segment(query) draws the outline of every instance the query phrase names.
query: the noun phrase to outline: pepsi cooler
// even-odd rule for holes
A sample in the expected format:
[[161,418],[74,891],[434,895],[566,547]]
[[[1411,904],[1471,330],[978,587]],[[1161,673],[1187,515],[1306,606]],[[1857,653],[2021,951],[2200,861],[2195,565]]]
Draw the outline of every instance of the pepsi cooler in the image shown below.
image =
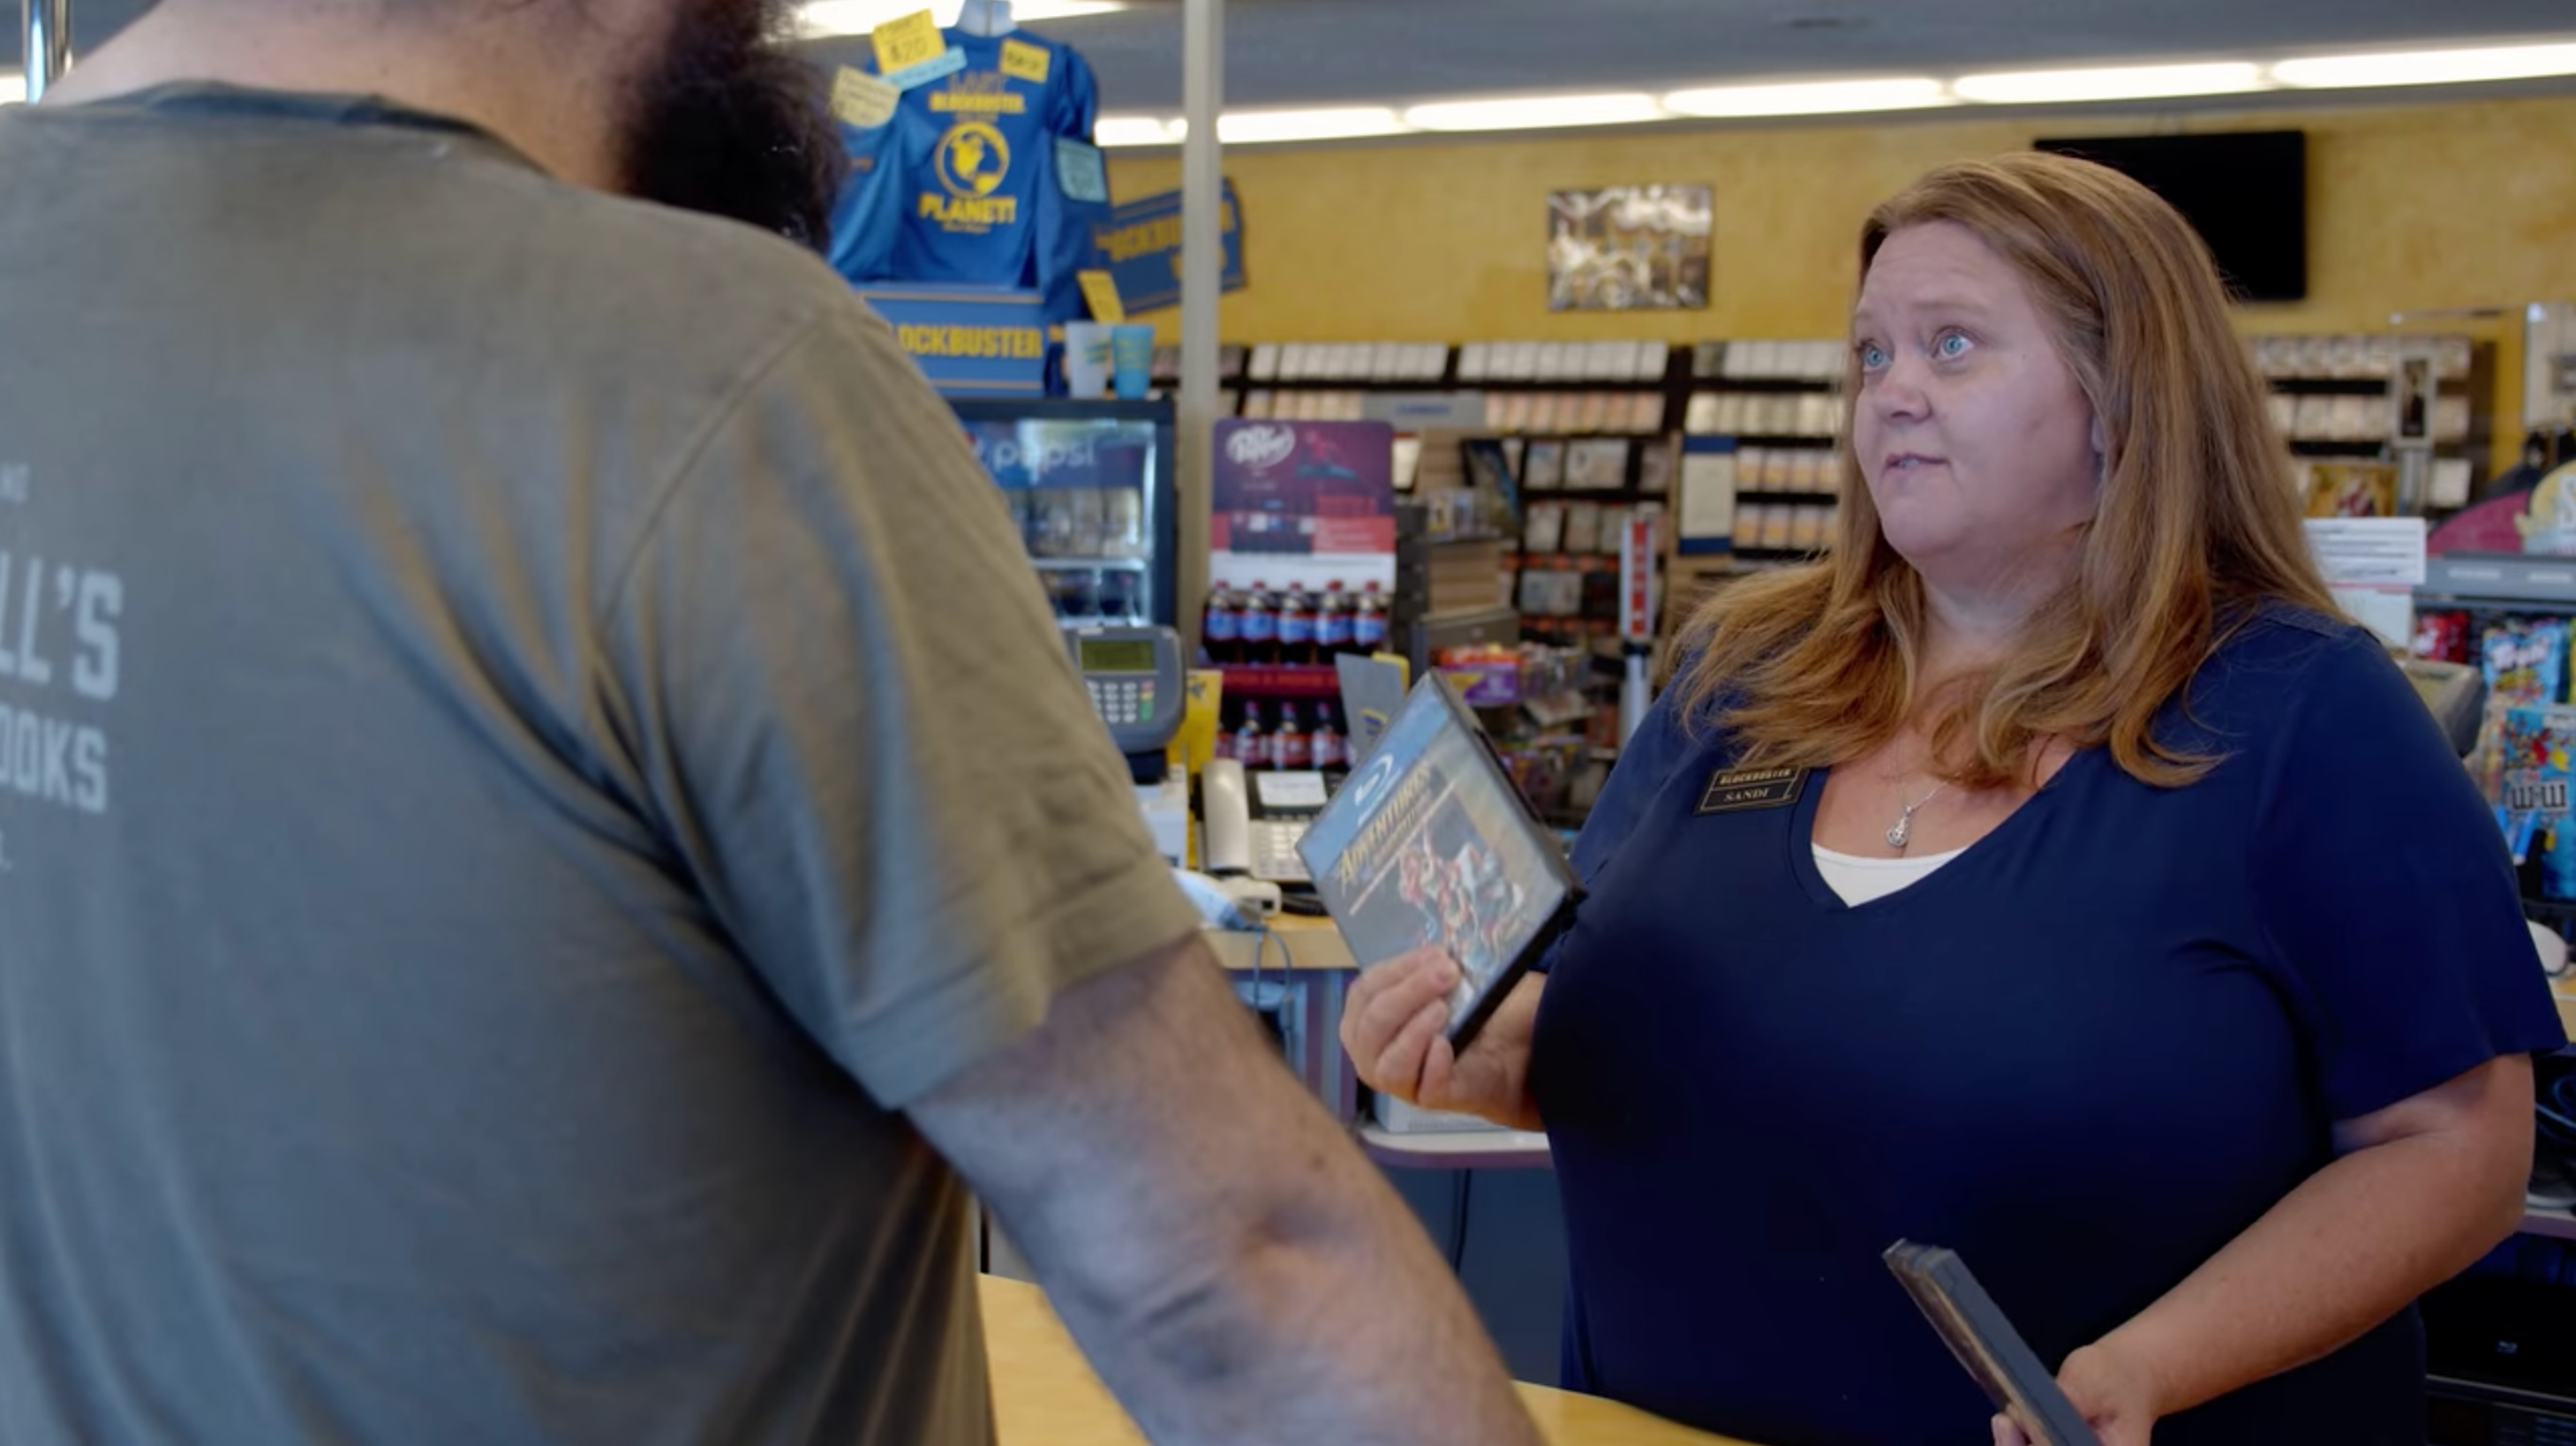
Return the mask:
[[1178,543],[1174,407],[1168,399],[1114,401],[952,400],[979,461],[1005,494],[1031,561],[1061,623],[1067,626],[1121,624],[1177,626]]

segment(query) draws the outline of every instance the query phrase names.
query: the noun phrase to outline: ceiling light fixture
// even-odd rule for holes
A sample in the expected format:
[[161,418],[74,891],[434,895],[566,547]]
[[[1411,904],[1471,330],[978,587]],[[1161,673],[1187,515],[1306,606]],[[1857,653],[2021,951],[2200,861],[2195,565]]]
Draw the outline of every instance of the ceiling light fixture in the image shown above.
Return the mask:
[[2039,104],[2170,98],[2247,92],[2264,88],[2263,67],[2248,61],[2199,64],[1994,73],[1965,76],[1952,82],[1951,91],[1965,100],[1992,104]]
[[[796,9],[798,33],[807,39],[870,34],[879,25],[928,9],[943,28],[956,25],[964,0],[809,0]],[[1013,22],[1020,24],[1085,17],[1127,10],[1130,0],[1016,0],[1012,7]]]
[[1648,123],[1672,118],[1651,96],[1639,93],[1592,95],[1550,95],[1475,101],[1438,102],[1413,106],[1402,113],[1402,120],[1409,126],[1430,131],[1477,131],[1536,130],[1586,126]]
[[1183,137],[1184,126],[1179,122],[1158,117],[1139,115],[1103,115],[1096,122],[1093,139],[1102,148],[1150,147],[1177,144]]
[[2571,75],[2576,75],[2576,43],[2308,57],[2281,61],[2271,67],[2271,75],[2282,85],[2298,88],[2340,88],[2472,83]]
[[1349,107],[1302,110],[1226,112],[1218,121],[1219,140],[1228,145],[1286,143],[1365,138],[1402,134],[1411,130],[1394,109],[1383,107]]
[[1662,107],[1679,115],[1707,118],[1784,116],[1916,109],[1951,104],[1952,100],[1942,82],[1928,77],[1827,82],[1709,87],[1676,92],[1662,97]]

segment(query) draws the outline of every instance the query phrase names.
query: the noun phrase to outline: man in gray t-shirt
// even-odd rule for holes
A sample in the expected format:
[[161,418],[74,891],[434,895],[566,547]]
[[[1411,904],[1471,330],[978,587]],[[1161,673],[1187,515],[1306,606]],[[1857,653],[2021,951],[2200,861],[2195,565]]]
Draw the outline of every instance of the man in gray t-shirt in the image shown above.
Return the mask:
[[[1113,1388],[1165,1440],[1531,1440],[1475,1322],[1398,1205],[1253,1039],[1144,834],[1121,768],[1082,698],[994,490],[888,334],[815,258],[753,228],[603,193],[636,189],[810,232],[809,166],[775,143],[768,173],[719,163],[758,128],[706,96],[709,8],[687,0],[168,0],[39,108],[0,113],[0,1442],[806,1443],[961,1446],[991,1438],[964,1193],[980,1191],[1024,1246]],[[679,74],[648,125],[620,100]]]

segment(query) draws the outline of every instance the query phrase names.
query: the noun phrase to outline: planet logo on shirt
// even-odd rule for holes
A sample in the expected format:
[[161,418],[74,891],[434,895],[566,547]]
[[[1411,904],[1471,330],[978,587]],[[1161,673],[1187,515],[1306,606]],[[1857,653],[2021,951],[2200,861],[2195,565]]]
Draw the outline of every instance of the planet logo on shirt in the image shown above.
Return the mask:
[[962,121],[953,126],[940,141],[939,165],[942,181],[955,196],[977,198],[990,197],[1007,179],[1010,166],[1009,146],[997,127],[982,121]]

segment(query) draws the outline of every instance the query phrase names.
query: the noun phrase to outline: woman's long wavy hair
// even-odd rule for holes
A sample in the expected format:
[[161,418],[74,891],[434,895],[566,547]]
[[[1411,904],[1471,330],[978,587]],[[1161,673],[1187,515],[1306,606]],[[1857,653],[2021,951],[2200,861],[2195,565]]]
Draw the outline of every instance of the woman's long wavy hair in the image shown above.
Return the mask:
[[[1862,276],[1889,238],[1907,228],[1946,220],[1971,230],[2020,276],[2099,421],[2106,446],[2103,478],[2074,579],[2033,611],[2007,661],[1921,696],[1926,600],[1920,576],[1887,542],[1845,430],[1842,512],[1830,560],[1725,584],[1683,629],[1681,655],[1697,659],[1676,682],[1688,718],[1721,724],[1740,744],[1745,765],[1830,766],[1883,745],[1910,718],[1928,734],[1939,774],[1961,787],[2029,785],[2047,740],[2108,748],[2120,768],[2146,783],[2172,787],[2200,778],[2217,760],[2165,745],[2152,725],[2230,628],[2269,598],[2332,614],[2334,606],[2306,545],[2286,450],[2267,414],[2266,389],[2229,322],[2224,289],[2206,248],[2178,213],[2142,185],[2093,163],[2032,152],[1938,169],[1875,210],[1862,230]],[[1851,407],[1861,405],[1856,359],[1845,381]]]

